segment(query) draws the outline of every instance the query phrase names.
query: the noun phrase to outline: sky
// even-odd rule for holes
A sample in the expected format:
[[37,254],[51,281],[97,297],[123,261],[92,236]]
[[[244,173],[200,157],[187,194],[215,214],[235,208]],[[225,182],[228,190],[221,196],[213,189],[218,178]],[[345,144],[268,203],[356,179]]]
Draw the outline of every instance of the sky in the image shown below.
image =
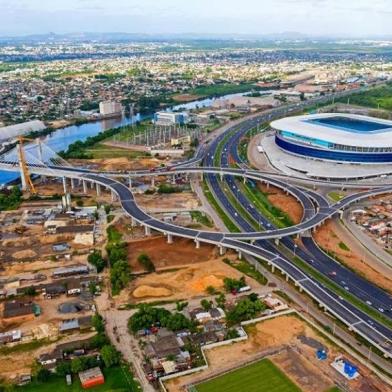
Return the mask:
[[53,32],[58,33],[85,32],[114,32],[143,33],[156,35],[173,33],[178,34],[186,33],[205,34],[245,34],[260,35],[290,32],[298,32],[313,36],[359,36],[357,37],[392,35],[392,0],[0,0],[0,35],[21,35]]

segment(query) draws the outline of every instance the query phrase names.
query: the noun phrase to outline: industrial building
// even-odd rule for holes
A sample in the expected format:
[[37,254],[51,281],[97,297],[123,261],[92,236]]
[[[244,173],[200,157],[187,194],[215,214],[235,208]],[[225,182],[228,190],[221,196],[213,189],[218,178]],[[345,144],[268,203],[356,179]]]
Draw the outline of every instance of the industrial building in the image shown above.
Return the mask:
[[185,124],[189,122],[189,117],[187,113],[179,112],[158,112],[154,114],[154,121],[156,125],[181,125]]
[[344,162],[366,164],[392,163],[392,121],[384,120],[361,115],[337,113],[325,113],[321,114],[288,117],[272,122],[271,127],[275,132],[275,144],[282,150],[287,153],[308,158],[338,162]]

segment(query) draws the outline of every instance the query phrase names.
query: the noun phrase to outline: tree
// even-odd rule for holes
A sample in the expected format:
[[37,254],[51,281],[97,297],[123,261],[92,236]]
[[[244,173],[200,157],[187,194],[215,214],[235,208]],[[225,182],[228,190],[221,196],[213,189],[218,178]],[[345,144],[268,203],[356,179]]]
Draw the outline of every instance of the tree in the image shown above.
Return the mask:
[[114,295],[119,294],[121,290],[127,286],[130,280],[130,274],[131,272],[129,264],[124,260],[119,260],[118,262],[117,260],[113,266],[113,263],[110,272],[110,279],[112,288],[112,292]]
[[96,267],[98,273],[102,272],[106,265],[106,261],[103,259],[101,250],[95,249],[94,249],[92,253],[88,255],[88,262]]
[[138,310],[135,314],[131,316],[128,322],[128,327],[130,331],[134,333],[140,330],[149,328],[155,325],[160,324],[162,319],[167,318],[171,313],[167,310],[162,308],[158,308],[152,307],[146,304],[140,304]]
[[63,361],[59,363],[58,363],[56,367],[56,373],[60,376],[66,376],[66,375],[71,373],[71,365],[69,361]]
[[233,291],[237,291],[242,287],[246,286],[246,283],[245,278],[243,275],[240,279],[224,278],[224,286],[226,290],[226,291],[230,292]]
[[228,340],[235,339],[239,337],[239,334],[237,330],[235,329],[228,329],[228,330],[226,334],[225,339]]
[[95,313],[92,318],[92,326],[93,326],[97,333],[104,333],[105,331],[105,327],[104,322],[102,316],[97,313]]
[[226,319],[229,325],[231,325],[247,320],[254,318],[257,314],[266,308],[264,304],[260,300],[252,301],[248,298],[245,298],[236,304],[236,305],[233,309],[226,313]]
[[73,358],[71,362],[71,369],[72,373],[78,373],[83,370],[82,362],[80,358]]
[[222,293],[220,294],[215,298],[215,303],[216,301],[217,306],[223,309],[225,308],[226,299],[224,294]]
[[118,351],[111,345],[106,345],[102,347],[101,352],[102,359],[106,367],[109,368],[114,366],[118,364],[120,360],[120,355]]
[[210,310],[212,306],[211,302],[206,299],[202,299],[200,303],[200,304],[205,311],[209,311]]

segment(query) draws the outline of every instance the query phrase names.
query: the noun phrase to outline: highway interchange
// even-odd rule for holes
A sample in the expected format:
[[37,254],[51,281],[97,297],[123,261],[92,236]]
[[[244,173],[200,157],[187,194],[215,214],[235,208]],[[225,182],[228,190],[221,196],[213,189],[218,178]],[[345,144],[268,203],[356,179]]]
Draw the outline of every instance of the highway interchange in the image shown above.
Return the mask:
[[[306,269],[294,262],[294,255],[326,278],[331,280],[338,286],[375,310],[382,312],[385,318],[392,319],[392,299],[390,295],[329,257],[316,245],[309,231],[354,202],[371,195],[386,193],[392,191],[392,186],[376,187],[370,190],[351,195],[332,205],[322,196],[311,190],[290,184],[284,179],[280,179],[270,174],[247,169],[238,154],[238,143],[246,133],[263,123],[286,114],[294,108],[287,106],[247,119],[228,129],[209,144],[201,146],[193,159],[174,167],[153,172],[142,172],[130,174],[135,176],[172,175],[179,173],[204,173],[204,178],[216,200],[227,215],[241,231],[240,233],[221,233],[200,231],[165,223],[151,216],[139,208],[129,187],[111,177],[124,175],[117,172],[95,173],[85,169],[47,165],[31,164],[30,169],[32,173],[86,180],[108,187],[117,195],[124,210],[133,220],[144,226],[164,233],[168,236],[177,236],[194,239],[197,245],[201,242],[214,244],[222,248],[231,248],[242,254],[247,254],[266,261],[282,272],[326,310],[375,346],[388,357],[392,357],[392,329],[378,321],[322,284]],[[255,206],[240,189],[239,182],[250,180],[262,181],[283,189],[300,201],[304,211],[302,222],[289,228],[276,228]],[[7,170],[17,170],[15,163],[2,160],[0,167]],[[301,235],[303,247],[298,246],[291,237],[296,234]],[[246,217],[237,210],[238,205],[246,212]],[[238,168],[230,168],[233,159]],[[297,105],[294,110],[302,110]]]

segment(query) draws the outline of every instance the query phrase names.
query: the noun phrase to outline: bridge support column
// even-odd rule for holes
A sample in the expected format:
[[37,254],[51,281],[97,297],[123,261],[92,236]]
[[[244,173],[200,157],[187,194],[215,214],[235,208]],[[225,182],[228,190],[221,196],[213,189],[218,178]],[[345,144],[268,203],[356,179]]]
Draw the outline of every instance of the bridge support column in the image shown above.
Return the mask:
[[132,179],[133,178],[129,177],[129,189],[132,190]]
[[223,256],[224,255],[226,250],[225,247],[224,247],[221,245],[217,246],[219,247],[219,252],[220,256]]
[[275,266],[273,265],[271,265],[271,269],[272,273],[275,273]]
[[149,226],[145,226],[145,236],[151,236],[151,228]]
[[279,246],[280,240],[279,238],[275,238],[275,240],[274,241],[276,246]]
[[343,210],[339,210],[339,217],[342,221],[343,218],[344,212]]
[[115,192],[111,191],[111,200],[112,202],[116,201],[116,196]]
[[153,187],[154,189],[155,185],[155,177],[152,177],[151,180],[151,187]]
[[171,183],[172,181],[172,185],[175,185],[176,181],[175,182],[176,179],[174,174],[173,173],[172,179]]
[[253,238],[251,241],[250,239],[250,244],[253,245],[254,245],[255,241]]
[[270,185],[267,181],[266,183],[266,187],[268,191],[270,186]]
[[85,193],[86,195],[87,191],[87,184],[85,180],[82,180],[83,189],[83,193]]
[[242,254],[241,250],[237,249],[238,254],[238,258],[241,259],[242,259]]
[[133,218],[131,218],[131,225],[132,227],[136,227],[137,225],[137,221]]
[[289,277],[287,273],[285,278],[286,282],[290,281],[289,280]]
[[100,196],[101,194],[101,188],[100,184],[96,183],[96,192],[97,196]]
[[94,187],[94,183],[92,182],[90,182],[90,188],[93,189]]
[[220,172],[220,181],[223,181],[223,177],[224,177],[222,172]]
[[200,249],[200,241],[196,239],[195,240],[196,249]]
[[72,178],[70,180],[71,185],[71,189],[74,190],[75,186],[75,180],[76,179]]
[[67,192],[67,187],[66,178],[64,177],[62,177],[63,186],[64,194],[68,193]]
[[247,179],[244,175],[243,182],[245,185],[247,181]]
[[167,234],[167,243],[169,244],[173,244],[173,238],[172,234]]

